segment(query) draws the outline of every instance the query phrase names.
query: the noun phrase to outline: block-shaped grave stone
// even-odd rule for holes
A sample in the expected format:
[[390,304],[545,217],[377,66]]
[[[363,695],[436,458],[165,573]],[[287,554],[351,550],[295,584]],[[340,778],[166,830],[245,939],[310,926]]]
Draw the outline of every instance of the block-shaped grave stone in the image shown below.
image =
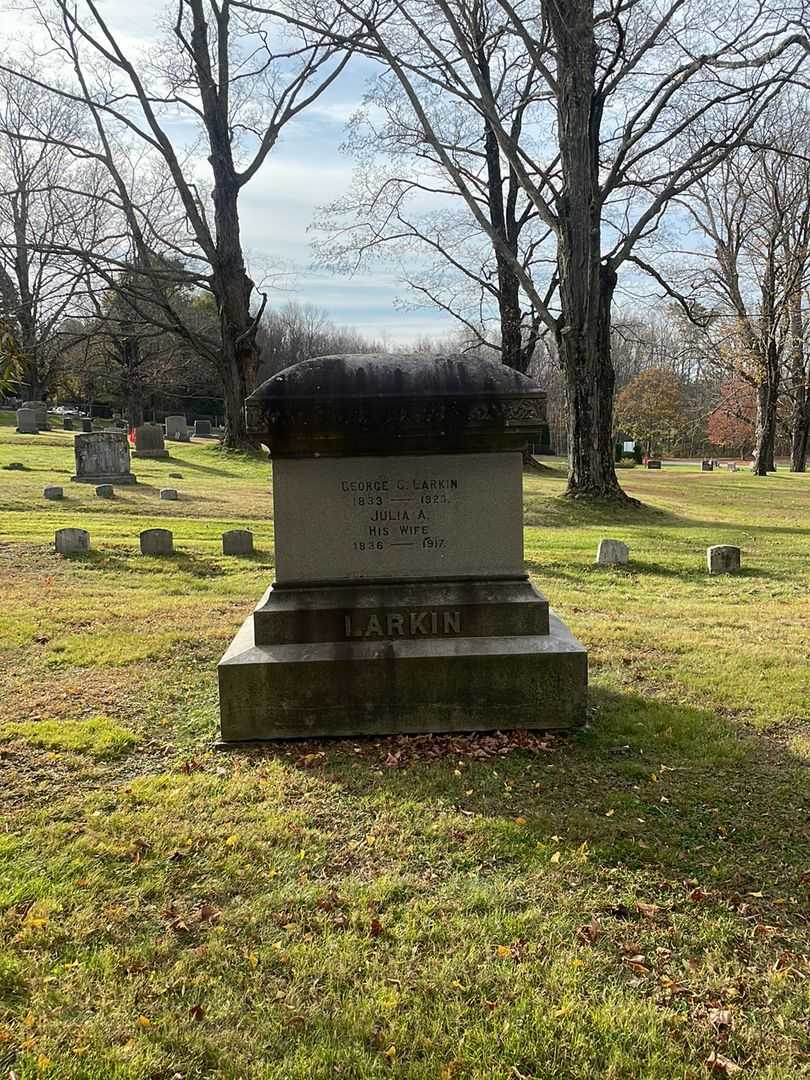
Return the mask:
[[727,466],[728,471],[734,473],[738,472],[738,466],[734,463],[729,463]]
[[90,548],[90,536],[86,530],[78,528],[62,528],[55,532],[54,542],[56,552],[65,555],[87,552]]
[[17,424],[16,432],[20,434],[39,434],[40,428],[37,412],[32,409],[22,408],[16,411]]
[[93,433],[93,422],[91,418],[82,418],[81,423],[82,433]]
[[54,501],[61,500],[63,497],[63,488],[60,486],[50,485],[43,488],[43,499]]
[[596,564],[604,566],[617,565],[624,565],[628,563],[629,557],[629,548],[624,542],[613,539],[601,539],[598,545],[596,559]]
[[173,533],[167,529],[154,528],[140,532],[140,550],[142,554],[156,556],[173,554]]
[[65,416],[63,419],[63,430],[70,431],[74,430],[74,418]]
[[96,496],[103,498],[113,498],[115,495],[114,487],[110,484],[102,484],[96,486],[95,491]]
[[222,741],[316,736],[534,728],[568,728],[583,722],[587,691],[587,654],[529,581],[523,557],[522,460],[529,439],[545,425],[546,394],[535,382],[503,364],[454,356],[327,356],[293,365],[264,383],[246,402],[247,429],[272,451],[276,578],[218,665]]
[[739,572],[741,568],[741,551],[739,547],[728,545],[715,545],[707,548],[707,567],[710,574],[719,575]]
[[169,451],[165,448],[164,435],[162,426],[155,423],[148,423],[135,428],[135,448],[131,456],[135,458],[154,459],[169,459]]
[[74,437],[74,446],[76,469],[72,481],[95,484],[112,484],[116,486],[135,483],[136,479],[130,470],[130,454],[126,433],[122,431],[79,433]]
[[714,464],[712,460],[704,459],[701,464],[701,470],[704,472],[712,472],[714,469]]
[[648,459],[646,466],[647,469],[658,470],[662,469],[662,464],[661,460],[657,459]]
[[254,550],[253,543],[253,533],[249,530],[236,529],[227,531],[222,534],[222,549],[224,555],[245,555],[252,554]]
[[160,499],[164,501],[176,501],[178,498],[178,493],[176,489],[172,488],[164,488],[160,490]]
[[210,438],[212,435],[212,426],[210,420],[195,420],[194,425],[194,436],[200,438]]
[[48,421],[48,416],[47,403],[41,400],[34,400],[21,403],[21,408],[25,410],[33,410],[36,414],[38,430],[48,430],[49,426]]
[[165,420],[165,437],[170,440],[177,441],[186,442],[190,441],[190,433],[185,416],[179,415],[167,416]]

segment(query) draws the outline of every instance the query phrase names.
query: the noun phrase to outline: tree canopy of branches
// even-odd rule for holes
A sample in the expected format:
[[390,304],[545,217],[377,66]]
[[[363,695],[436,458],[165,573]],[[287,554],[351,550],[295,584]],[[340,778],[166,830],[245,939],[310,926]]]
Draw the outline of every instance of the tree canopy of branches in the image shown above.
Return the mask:
[[686,421],[681,381],[671,372],[660,368],[650,368],[640,374],[621,390],[616,399],[616,426],[644,445],[645,453],[650,454],[672,444]]

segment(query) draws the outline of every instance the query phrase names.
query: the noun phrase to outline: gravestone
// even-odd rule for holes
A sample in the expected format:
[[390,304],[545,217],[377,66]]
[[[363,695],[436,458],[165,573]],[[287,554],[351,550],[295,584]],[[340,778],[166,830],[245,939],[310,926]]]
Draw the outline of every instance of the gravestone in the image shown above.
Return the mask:
[[63,528],[56,531],[54,540],[56,552],[65,555],[90,551],[90,537],[88,531],[78,528]]
[[43,488],[43,497],[47,500],[55,501],[63,499],[63,488],[60,486],[50,485]]
[[600,539],[598,546],[596,560],[596,565],[623,565],[628,563],[629,557],[629,548],[624,542],[613,539]]
[[113,485],[109,484],[96,485],[95,492],[96,496],[104,498],[113,498],[115,494]]
[[164,501],[176,501],[178,498],[178,493],[176,489],[170,488],[165,488],[160,490],[160,499]]
[[177,415],[165,417],[165,438],[175,441],[187,442],[190,441],[190,433],[187,425],[185,416]]
[[253,553],[253,535],[251,531],[238,529],[226,531],[222,535],[222,549],[224,555],[245,555]]
[[173,535],[171,531],[157,528],[142,531],[139,536],[141,553],[145,555],[161,555],[173,553]]
[[136,483],[136,479],[130,470],[129,447],[126,434],[122,431],[108,432],[78,433],[74,438],[74,445],[76,472],[71,479],[77,482],[120,485]]
[[701,464],[701,468],[703,472],[712,472],[714,469],[714,464],[712,460],[704,459]]
[[647,469],[654,469],[659,470],[662,468],[662,464],[661,460],[657,459],[648,459],[648,460],[646,465]]
[[135,458],[158,459],[166,459],[170,456],[165,447],[163,429],[161,425],[153,423],[147,423],[135,428],[135,448],[131,455]]
[[460,356],[424,357],[383,355],[323,357],[295,364],[265,382],[246,401],[247,431],[271,449],[276,561],[275,580],[234,639],[218,667],[222,741],[290,737],[519,728],[570,728],[585,719],[588,655],[528,580],[523,557],[522,457],[529,438],[545,423],[546,395],[535,382],[503,364]]
[[83,418],[81,422],[82,428],[82,433],[92,433],[93,429],[93,423],[92,418]]
[[736,463],[729,463],[727,467],[729,472],[737,473],[738,469]]
[[38,417],[38,413],[34,409],[22,408],[16,411],[17,424],[16,432],[22,434],[39,434],[40,429]]
[[65,416],[63,419],[63,430],[72,431],[74,427],[73,418]]
[[212,426],[210,420],[195,420],[194,425],[194,433],[195,437],[210,438],[212,434]]
[[21,407],[24,410],[32,410],[36,413],[38,430],[49,430],[47,406],[46,402],[39,400],[32,401],[22,402]]
[[713,575],[725,574],[738,572],[741,567],[741,552],[739,547],[728,545],[715,545],[707,548],[707,565],[709,573]]

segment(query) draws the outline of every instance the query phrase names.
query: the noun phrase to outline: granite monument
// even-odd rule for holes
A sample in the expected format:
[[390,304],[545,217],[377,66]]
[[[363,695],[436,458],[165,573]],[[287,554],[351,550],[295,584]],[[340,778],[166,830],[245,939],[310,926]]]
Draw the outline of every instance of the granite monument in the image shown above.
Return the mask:
[[129,446],[126,433],[122,431],[77,433],[74,438],[74,445],[76,472],[71,479],[77,482],[112,485],[134,484],[137,480],[130,470]]

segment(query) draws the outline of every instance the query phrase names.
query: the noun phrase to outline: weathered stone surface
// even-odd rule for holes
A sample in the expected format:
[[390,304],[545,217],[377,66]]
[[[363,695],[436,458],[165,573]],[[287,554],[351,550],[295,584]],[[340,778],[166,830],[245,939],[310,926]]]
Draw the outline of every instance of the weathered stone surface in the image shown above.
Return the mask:
[[43,498],[54,501],[63,499],[63,488],[60,486],[50,485],[43,488]]
[[715,545],[707,548],[707,565],[709,573],[713,575],[725,574],[738,572],[741,567],[741,552],[739,547],[728,545]]
[[74,446],[76,465],[76,472],[72,479],[78,482],[121,485],[136,483],[135,477],[130,471],[130,462],[128,441],[125,432],[107,432],[79,433],[74,438]]
[[623,565],[628,563],[629,557],[629,548],[624,542],[613,539],[601,539],[598,545],[596,559],[596,565]]
[[92,418],[82,418],[81,425],[83,433],[93,433],[93,423]]
[[176,489],[172,488],[164,488],[160,490],[160,499],[164,501],[176,501],[178,498],[178,493]]
[[[522,482],[522,455],[518,452],[306,459],[274,459],[273,490],[276,523],[276,579],[280,584],[327,581],[469,578],[523,575]],[[498,522],[498,529],[486,528],[486,521]],[[318,527],[313,529],[313,513],[317,513]]]
[[212,434],[212,426],[210,420],[195,420],[194,425],[194,433],[195,437],[200,437],[209,438]]
[[72,431],[74,428],[74,418],[66,416],[63,419],[63,430]]
[[714,469],[714,464],[712,460],[704,459],[701,464],[701,468],[703,472],[712,472]]
[[738,466],[734,463],[729,463],[727,466],[728,471],[731,472],[736,473],[738,470]]
[[48,418],[47,403],[41,400],[33,400],[31,401],[23,402],[21,406],[22,410],[30,410],[36,412],[37,425],[40,430],[49,430]]
[[168,475],[169,478],[182,479],[184,475],[178,472],[169,472]]
[[242,530],[239,529],[226,531],[222,535],[222,546],[223,554],[228,555],[243,555],[252,554],[254,549],[253,544],[253,533],[248,530]]
[[38,416],[37,412],[32,409],[20,408],[16,414],[17,421],[16,432],[22,434],[39,434],[40,428]]
[[18,462],[10,462],[2,467],[2,468],[8,471],[27,471],[27,467],[24,463]]
[[454,357],[325,357],[292,366],[262,385],[247,402],[248,429],[272,450],[277,579],[219,663],[222,740],[398,732],[570,727],[585,719],[588,656],[528,581],[522,554],[522,450],[545,421],[545,394],[534,382],[502,365]]
[[662,462],[657,459],[648,459],[647,463],[646,465],[647,469],[655,469],[660,470],[662,467]]
[[135,448],[132,454],[134,458],[159,459],[166,459],[170,456],[165,447],[163,428],[160,424],[148,423],[135,428]]
[[105,498],[113,498],[115,494],[113,485],[109,484],[101,484],[96,486],[95,493],[98,497]]
[[173,554],[173,535],[171,531],[158,528],[143,530],[140,534],[140,552],[145,555],[160,555]]
[[56,531],[54,540],[56,552],[65,555],[89,551],[90,546],[90,537],[88,531],[78,528],[63,528]]
[[165,420],[165,438],[175,441],[188,442],[190,439],[190,434],[185,416],[179,415],[167,416]]

